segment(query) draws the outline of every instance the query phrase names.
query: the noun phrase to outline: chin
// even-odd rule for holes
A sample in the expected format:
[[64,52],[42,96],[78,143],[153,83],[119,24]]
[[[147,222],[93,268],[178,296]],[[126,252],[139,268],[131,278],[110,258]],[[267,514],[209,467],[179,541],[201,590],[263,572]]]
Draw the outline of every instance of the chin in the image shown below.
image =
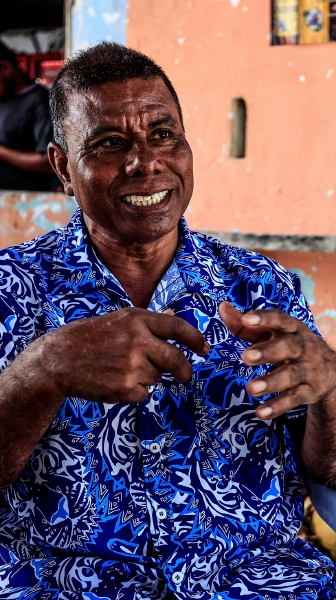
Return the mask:
[[168,235],[176,229],[177,229],[179,219],[172,222],[170,219],[169,222],[159,222],[143,223],[139,222],[136,228],[132,228],[129,237],[134,241],[144,242],[148,241],[157,240],[162,238]]

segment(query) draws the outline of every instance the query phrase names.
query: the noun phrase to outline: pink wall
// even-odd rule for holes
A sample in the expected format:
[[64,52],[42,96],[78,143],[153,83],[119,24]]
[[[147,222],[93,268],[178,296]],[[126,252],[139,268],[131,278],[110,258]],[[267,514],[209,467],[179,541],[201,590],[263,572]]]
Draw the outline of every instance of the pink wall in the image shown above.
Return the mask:
[[[176,87],[181,99],[184,111],[187,135],[194,153],[196,181],[194,197],[187,215],[192,228],[214,231],[238,231],[248,233],[332,235],[336,233],[336,43],[305,46],[269,46],[270,0],[131,0],[128,12],[127,44],[149,54],[163,66]],[[247,157],[243,159],[230,159],[230,116],[232,100],[237,96],[244,97],[248,107]]]
[[[336,255],[332,253],[310,252],[291,252],[267,251],[268,256],[285,266],[288,270],[296,272],[300,277],[303,291],[309,303],[320,331],[331,346],[336,350],[336,276]],[[261,253],[267,254],[262,249]]]

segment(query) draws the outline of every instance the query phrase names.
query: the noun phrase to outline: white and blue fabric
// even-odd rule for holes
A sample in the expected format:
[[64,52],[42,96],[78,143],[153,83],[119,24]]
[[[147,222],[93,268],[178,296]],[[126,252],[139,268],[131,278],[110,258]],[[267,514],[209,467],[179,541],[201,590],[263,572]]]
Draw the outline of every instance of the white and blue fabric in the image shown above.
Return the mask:
[[[174,261],[152,297],[149,310],[161,312],[168,308],[203,332],[212,349],[207,357],[199,357],[182,347],[194,369],[191,380],[179,385],[167,372],[141,405],[105,404],[72,397],[64,402],[16,482],[2,492],[0,511],[0,600],[162,600],[170,590],[179,600],[307,600],[336,598],[336,569],[332,562],[309,543],[297,538],[303,512],[303,499],[294,455],[286,427],[287,420],[306,415],[304,407],[290,412],[285,418],[262,421],[254,414],[259,400],[246,394],[246,382],[271,370],[271,365],[255,368],[244,366],[240,354],[248,344],[232,335],[218,316],[218,303],[226,299],[241,311],[278,308],[300,319],[315,331],[313,318],[300,291],[299,279],[266,257],[226,245],[204,235],[192,233],[181,218],[179,246]],[[0,252],[0,327],[2,369],[37,337],[77,319],[90,318],[133,305],[120,284],[95,256],[79,208],[68,226],[21,245]]]

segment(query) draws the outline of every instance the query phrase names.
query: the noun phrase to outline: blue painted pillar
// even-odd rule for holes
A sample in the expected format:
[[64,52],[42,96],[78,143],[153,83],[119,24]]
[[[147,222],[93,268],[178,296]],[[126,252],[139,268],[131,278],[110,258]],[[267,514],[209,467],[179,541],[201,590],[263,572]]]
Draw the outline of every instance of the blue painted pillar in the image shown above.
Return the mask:
[[125,45],[126,41],[127,15],[127,0],[75,0],[72,5],[71,10],[71,54],[76,51],[93,45],[100,41],[114,41]]

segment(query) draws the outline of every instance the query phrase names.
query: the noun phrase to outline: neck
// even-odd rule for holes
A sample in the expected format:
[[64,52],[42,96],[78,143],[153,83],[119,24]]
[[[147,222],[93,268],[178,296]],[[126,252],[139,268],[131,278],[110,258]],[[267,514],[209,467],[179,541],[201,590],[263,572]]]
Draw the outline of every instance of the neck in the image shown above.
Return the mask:
[[141,308],[147,308],[153,294],[162,277],[173,261],[178,245],[178,227],[159,239],[141,243],[132,241],[126,244],[111,238],[108,234],[101,231],[89,220],[85,218],[86,223],[92,244],[100,260],[119,281],[135,306]]

